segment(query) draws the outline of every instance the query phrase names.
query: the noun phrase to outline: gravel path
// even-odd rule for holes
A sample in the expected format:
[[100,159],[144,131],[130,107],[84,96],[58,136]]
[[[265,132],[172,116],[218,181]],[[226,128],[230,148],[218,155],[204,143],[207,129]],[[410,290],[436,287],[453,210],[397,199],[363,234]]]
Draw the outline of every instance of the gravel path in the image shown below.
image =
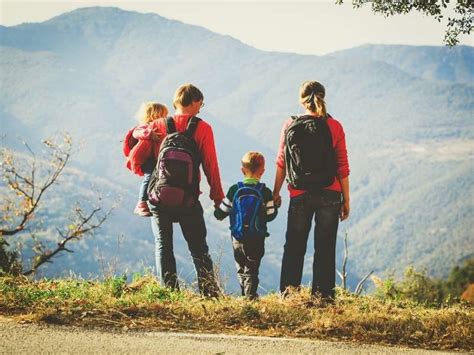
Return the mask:
[[0,316],[0,353],[18,354],[57,353],[81,354],[100,353],[112,353],[116,354],[133,353],[154,353],[179,354],[186,353],[193,354],[197,353],[216,354],[260,354],[264,353],[281,354],[294,354],[298,353],[315,354],[409,354],[430,353],[443,354],[439,352],[408,349],[404,348],[323,341],[295,339],[246,336],[210,335],[179,333],[92,330],[76,327],[29,324],[19,324],[11,319]]

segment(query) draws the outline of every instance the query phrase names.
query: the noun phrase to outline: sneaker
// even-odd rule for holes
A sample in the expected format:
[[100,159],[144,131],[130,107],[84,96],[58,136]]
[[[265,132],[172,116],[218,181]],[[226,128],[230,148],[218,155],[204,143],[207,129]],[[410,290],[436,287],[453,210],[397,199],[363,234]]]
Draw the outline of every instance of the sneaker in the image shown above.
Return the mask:
[[152,216],[152,214],[149,209],[148,205],[146,201],[139,201],[136,206],[134,210],[134,213],[140,216],[144,217],[148,217]]

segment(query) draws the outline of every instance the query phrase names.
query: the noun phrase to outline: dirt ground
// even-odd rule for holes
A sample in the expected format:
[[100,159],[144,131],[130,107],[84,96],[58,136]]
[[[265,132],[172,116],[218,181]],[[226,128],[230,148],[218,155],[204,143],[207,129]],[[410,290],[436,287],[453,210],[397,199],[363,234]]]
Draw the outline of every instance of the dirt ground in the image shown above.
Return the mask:
[[90,329],[53,325],[21,324],[10,318],[0,316],[0,353],[16,354],[35,353],[65,353],[74,354],[105,353],[150,353],[181,354],[185,353],[228,354],[260,354],[264,353],[281,354],[295,354],[299,353],[314,354],[411,354],[431,353],[442,354],[442,352],[372,345],[314,340],[280,338],[245,336],[233,336],[218,334],[200,334],[153,332],[118,330]]

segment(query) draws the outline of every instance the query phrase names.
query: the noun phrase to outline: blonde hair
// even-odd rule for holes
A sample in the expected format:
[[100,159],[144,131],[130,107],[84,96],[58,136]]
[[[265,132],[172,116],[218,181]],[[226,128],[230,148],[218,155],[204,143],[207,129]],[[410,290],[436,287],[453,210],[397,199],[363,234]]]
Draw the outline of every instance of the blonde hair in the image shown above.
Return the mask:
[[265,159],[264,157],[261,153],[257,152],[251,151],[246,153],[245,153],[241,160],[242,166],[245,170],[246,169],[252,173],[256,172],[265,165]]
[[136,115],[136,117],[141,123],[146,124],[151,122],[157,119],[165,117],[168,115],[168,109],[166,105],[155,102],[148,102],[142,104],[139,110]]
[[327,115],[326,103],[324,99],[325,95],[325,89],[323,85],[316,81],[306,81],[301,85],[300,90],[300,103],[308,110],[316,114],[320,117],[323,117]]
[[194,102],[201,101],[205,99],[202,93],[198,88],[193,85],[188,83],[180,86],[176,91],[174,95],[173,104],[174,108],[177,108],[177,106],[185,107],[190,105]]

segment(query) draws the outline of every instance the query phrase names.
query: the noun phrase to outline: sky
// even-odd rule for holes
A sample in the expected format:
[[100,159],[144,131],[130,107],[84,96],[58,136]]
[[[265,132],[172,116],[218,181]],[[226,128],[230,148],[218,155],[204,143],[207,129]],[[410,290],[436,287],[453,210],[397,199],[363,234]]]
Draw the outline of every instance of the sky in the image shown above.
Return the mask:
[[[89,0],[78,1],[56,0],[49,1],[39,0],[0,0],[0,25],[11,26],[26,22],[41,22],[61,14],[81,7],[98,6],[112,6],[143,13],[152,12],[171,19],[179,20],[186,23],[203,26],[215,32],[232,36],[251,46],[265,50],[320,55],[369,43],[374,44],[441,45],[446,23],[438,23],[435,19],[418,14],[400,15],[388,18],[372,13],[369,6],[361,9],[352,9],[351,1],[347,1],[341,6],[335,4],[335,0],[329,1],[308,0],[304,1],[276,1],[262,0],[256,1],[236,0],[204,1],[193,0],[181,1],[123,1],[103,0],[99,1]],[[473,35],[461,37],[461,44],[474,45]]]

